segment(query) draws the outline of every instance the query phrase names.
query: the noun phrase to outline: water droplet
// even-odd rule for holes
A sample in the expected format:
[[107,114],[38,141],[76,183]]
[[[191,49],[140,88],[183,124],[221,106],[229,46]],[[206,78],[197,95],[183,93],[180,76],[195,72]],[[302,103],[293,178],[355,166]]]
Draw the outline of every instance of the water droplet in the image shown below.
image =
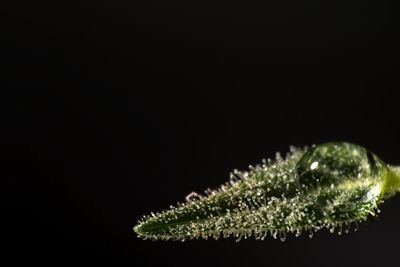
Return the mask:
[[366,149],[358,145],[344,142],[332,142],[319,145],[307,151],[301,158],[297,164],[296,169],[300,184],[308,187],[323,186],[321,185],[333,186],[347,180],[368,178],[381,179],[381,173],[385,167],[384,163],[375,155],[370,152]]

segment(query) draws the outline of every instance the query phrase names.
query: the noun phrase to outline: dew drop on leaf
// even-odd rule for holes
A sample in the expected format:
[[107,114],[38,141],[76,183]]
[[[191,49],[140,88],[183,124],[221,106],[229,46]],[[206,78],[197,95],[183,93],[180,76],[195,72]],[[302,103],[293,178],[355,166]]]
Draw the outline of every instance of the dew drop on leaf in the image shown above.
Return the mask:
[[296,167],[299,183],[308,187],[323,186],[328,185],[332,187],[343,182],[358,179],[380,179],[381,177],[380,172],[384,170],[385,165],[378,157],[363,147],[354,144],[343,142],[331,142],[316,146],[307,151],[298,162]]

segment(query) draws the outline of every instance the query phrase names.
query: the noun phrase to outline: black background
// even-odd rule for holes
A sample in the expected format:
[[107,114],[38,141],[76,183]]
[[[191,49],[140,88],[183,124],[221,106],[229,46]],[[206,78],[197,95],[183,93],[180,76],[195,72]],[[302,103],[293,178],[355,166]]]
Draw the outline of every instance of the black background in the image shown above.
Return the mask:
[[290,145],[301,146],[335,140],[344,140],[364,145],[390,163],[400,164],[399,98],[397,29],[395,8],[383,1],[373,4],[332,1],[75,1],[46,3],[13,1],[2,10],[1,64],[5,68],[2,72],[1,121],[1,222],[1,241],[8,248],[2,252],[13,261],[64,263],[122,263],[140,266],[151,264],[202,266],[206,265],[293,266],[359,266],[396,265],[399,250],[400,200],[397,196],[382,205],[382,213],[361,226],[359,231],[341,237],[322,231],[312,239],[291,237],[285,242],[269,239],[264,241],[246,240],[236,243],[233,239],[183,242],[154,242],[138,240],[131,229],[142,215],[161,210],[184,199],[187,193],[216,187],[228,179],[228,173],[235,168],[243,170],[278,151],[285,153]]

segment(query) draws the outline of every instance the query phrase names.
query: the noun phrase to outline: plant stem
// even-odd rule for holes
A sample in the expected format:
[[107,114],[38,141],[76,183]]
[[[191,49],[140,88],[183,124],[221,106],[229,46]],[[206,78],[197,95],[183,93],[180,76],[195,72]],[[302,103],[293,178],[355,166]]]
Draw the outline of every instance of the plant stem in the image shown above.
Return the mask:
[[385,189],[388,196],[391,196],[398,192],[400,192],[400,166],[390,166],[389,164],[388,169],[388,173],[387,175]]

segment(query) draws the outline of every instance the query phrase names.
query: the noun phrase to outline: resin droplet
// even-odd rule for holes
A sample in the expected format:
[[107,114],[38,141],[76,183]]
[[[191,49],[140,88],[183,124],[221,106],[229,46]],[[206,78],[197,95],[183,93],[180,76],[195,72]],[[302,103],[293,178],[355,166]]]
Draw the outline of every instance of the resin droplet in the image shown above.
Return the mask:
[[375,155],[359,145],[343,142],[332,142],[319,145],[314,147],[305,153],[299,161],[296,168],[299,182],[303,188],[328,185],[332,187],[346,181],[353,181],[359,179],[382,179],[382,172],[385,168],[385,164]]

